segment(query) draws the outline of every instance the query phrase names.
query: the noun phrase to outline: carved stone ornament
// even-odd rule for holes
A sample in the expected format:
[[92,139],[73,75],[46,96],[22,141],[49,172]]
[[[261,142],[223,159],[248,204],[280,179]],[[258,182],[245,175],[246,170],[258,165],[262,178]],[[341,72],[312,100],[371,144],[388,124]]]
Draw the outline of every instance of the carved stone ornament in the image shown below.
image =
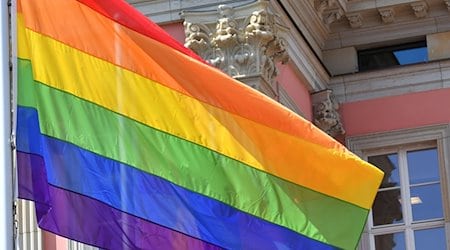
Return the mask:
[[317,13],[322,19],[323,23],[327,25],[328,26],[333,23],[341,19],[341,18],[344,14],[344,10],[337,0],[314,0],[314,8],[316,9]]
[[324,11],[322,18],[324,23],[327,25],[329,25],[339,20],[340,20],[344,13],[344,12],[342,9],[338,8],[334,9]]
[[378,10],[380,15],[383,22],[384,23],[393,23],[395,20],[395,13],[393,8],[381,8],[379,9]]
[[428,6],[426,2],[424,1],[421,1],[417,2],[411,3],[411,7],[413,10],[416,17],[421,18],[422,18],[427,16]]
[[444,0],[444,2],[446,5],[449,11],[450,11],[450,0]]
[[346,16],[348,20],[351,27],[354,28],[358,28],[362,26],[363,25],[363,21],[362,16],[360,13],[350,13],[352,14],[347,14]]
[[317,10],[319,14],[322,14],[325,10],[326,9],[330,7],[333,3],[332,1],[328,0],[314,0],[314,6],[316,10]]
[[197,53],[208,62],[228,74],[236,78],[242,78],[256,75],[261,77],[269,84],[273,84],[278,73],[276,66],[276,62],[286,63],[288,59],[286,48],[285,40],[278,35],[278,26],[275,21],[275,16],[265,7],[249,13],[245,16],[237,15],[234,8],[226,5],[220,5],[217,11],[216,18],[210,22],[195,23],[190,21],[188,14],[183,14],[185,19],[184,25],[186,37],[185,46],[191,49]]
[[333,137],[344,134],[345,132],[338,112],[339,106],[337,102],[335,101],[331,90],[325,90],[320,92],[312,94],[313,110],[313,114],[314,124],[319,128],[328,134]]

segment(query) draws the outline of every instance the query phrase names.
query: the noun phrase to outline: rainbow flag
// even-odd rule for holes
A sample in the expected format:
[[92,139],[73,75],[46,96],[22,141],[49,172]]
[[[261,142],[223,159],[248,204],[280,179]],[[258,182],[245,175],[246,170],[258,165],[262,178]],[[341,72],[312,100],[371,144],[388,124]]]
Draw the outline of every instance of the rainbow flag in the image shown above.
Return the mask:
[[356,247],[382,176],[380,171],[360,159],[308,122],[265,96],[209,66],[189,50],[177,43],[157,26],[124,2],[115,0],[19,0],[17,13],[18,41],[18,62],[17,155],[20,197],[35,201],[39,226],[43,229],[68,238],[107,249],[350,249]]

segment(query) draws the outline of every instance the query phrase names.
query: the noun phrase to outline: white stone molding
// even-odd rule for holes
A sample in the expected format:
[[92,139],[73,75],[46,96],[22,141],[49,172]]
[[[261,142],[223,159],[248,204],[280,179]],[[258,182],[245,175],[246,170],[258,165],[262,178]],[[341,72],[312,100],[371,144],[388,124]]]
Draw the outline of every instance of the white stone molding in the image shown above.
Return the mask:
[[18,249],[37,250],[43,250],[42,234],[42,230],[38,229],[37,222],[35,212],[35,207],[33,202],[27,200],[17,199],[17,213],[15,219],[18,227],[17,244]]
[[[418,19],[411,13],[409,14],[414,17],[414,22],[397,22],[392,25],[384,25],[368,27],[364,21],[364,26],[358,29],[351,29],[342,31],[336,34],[329,39],[325,47],[327,49],[334,49],[344,47],[361,47],[370,44],[382,44],[387,41],[399,41],[413,37],[424,37],[428,34],[436,33],[439,30],[443,32],[449,30],[450,30],[450,25],[446,23],[449,22],[450,18],[442,18],[440,27],[438,20],[431,18]],[[364,15],[364,20],[367,18]]]
[[417,18],[423,18],[427,16],[428,6],[426,2],[424,1],[418,1],[420,2],[411,3],[411,8],[413,9],[414,13]]
[[[280,1],[270,1],[272,7],[276,13],[283,13],[287,12],[290,16],[284,15],[279,16],[282,23],[288,27],[288,31],[284,36],[288,44],[288,53],[293,64],[298,68],[299,72],[304,78],[310,92],[317,92],[327,88],[327,84],[331,78],[319,60],[322,56],[322,51],[323,43],[329,31],[328,27],[322,22],[313,6],[313,0],[305,1],[280,0]],[[302,34],[296,31],[297,28],[302,31]],[[298,15],[295,13],[302,13],[302,15]]]
[[339,104],[335,100],[332,93],[332,90],[326,90],[312,94],[313,114],[313,120],[315,125],[328,134],[333,137],[344,134],[345,132],[343,125],[341,121],[339,113],[338,114]]
[[[145,15],[151,18],[154,22],[161,23],[165,23],[176,22],[181,20],[180,16],[180,12],[184,10],[207,11],[215,11],[220,3],[221,1],[215,0],[148,0],[126,0],[130,3],[136,8]],[[236,7],[254,2],[254,0],[234,0],[232,1],[222,1],[226,3],[231,6]]]
[[99,250],[99,248],[84,244],[76,241],[70,240],[68,240],[68,243],[67,250]]
[[[252,6],[254,8],[242,8],[240,9],[225,5],[219,5],[215,18],[202,22],[198,22],[193,19],[195,14],[197,19],[201,13],[197,12],[192,14],[188,12],[183,13],[186,37],[185,46],[193,50],[208,62],[233,77],[244,81],[258,75],[262,79],[258,85],[252,80],[253,87],[272,97],[274,96],[273,91],[267,88],[267,84],[272,87],[275,86],[275,79],[278,74],[276,66],[276,62],[286,63],[288,60],[288,55],[286,49],[286,41],[278,34],[282,26],[277,23],[275,19],[275,15],[271,13],[268,7],[268,2],[264,1]],[[204,12],[203,21],[207,15],[211,17],[211,13]]]
[[[450,124],[438,124],[434,125],[390,131],[388,132],[372,133],[365,135],[347,137],[346,142],[346,146],[353,152],[362,158],[365,152],[378,149],[378,150],[392,146],[404,145],[434,141],[436,141],[439,147],[441,147],[444,154],[443,161],[442,163],[448,168],[450,163],[448,154],[450,145]],[[446,175],[450,175],[449,171]]]
[[336,100],[340,103],[361,101],[370,99],[421,92],[450,87],[450,60],[443,60],[439,61],[405,66],[395,68],[371,71],[372,72],[363,72],[356,74],[349,74],[341,76],[333,77],[329,85],[332,90]]
[[383,22],[384,23],[386,24],[395,22],[395,13],[394,8],[388,7],[390,8],[382,8],[378,9],[380,15]]
[[348,13],[350,14],[346,14],[346,16],[349,22],[351,28],[358,28],[362,26],[363,25],[363,21],[362,14],[360,13]]

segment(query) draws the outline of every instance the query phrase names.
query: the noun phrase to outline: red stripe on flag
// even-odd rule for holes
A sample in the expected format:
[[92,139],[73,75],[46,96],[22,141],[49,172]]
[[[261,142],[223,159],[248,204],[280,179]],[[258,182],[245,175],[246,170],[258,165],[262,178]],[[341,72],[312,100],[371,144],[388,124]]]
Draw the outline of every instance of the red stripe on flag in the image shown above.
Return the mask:
[[130,5],[124,1],[107,1],[85,0],[76,0],[79,2],[91,8],[97,12],[128,28],[167,45],[185,54],[202,62],[206,62],[203,59],[191,50],[185,47],[168,34],[160,27],[156,24],[152,22],[145,16]]

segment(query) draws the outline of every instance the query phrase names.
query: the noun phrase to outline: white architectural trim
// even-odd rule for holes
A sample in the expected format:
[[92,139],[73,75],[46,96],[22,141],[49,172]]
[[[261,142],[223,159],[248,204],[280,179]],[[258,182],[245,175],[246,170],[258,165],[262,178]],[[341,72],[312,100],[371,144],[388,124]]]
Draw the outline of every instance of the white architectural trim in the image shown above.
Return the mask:
[[[363,151],[372,149],[376,149],[389,146],[407,144],[422,142],[426,141],[437,140],[438,144],[441,143],[444,151],[449,154],[450,145],[450,124],[441,124],[437,125],[426,126],[417,128],[398,130],[388,132],[374,133],[368,135],[356,136],[351,136],[346,139],[346,145],[350,150],[360,156],[362,156]],[[449,155],[448,155],[444,162],[447,167],[449,164]]]
[[34,202],[30,201],[21,199],[17,201],[17,213],[16,217],[18,229],[17,242],[17,249],[38,250],[43,250],[42,234],[42,230],[38,228],[36,219]]
[[252,3],[257,0],[230,0],[224,1],[210,0],[195,1],[177,0],[126,0],[130,3],[142,13],[146,16],[150,18],[157,23],[165,23],[176,22],[181,20],[180,14],[182,10],[205,11],[216,11],[219,4],[225,4],[231,6],[236,7]]
[[98,250],[99,248],[88,245],[75,241],[72,240],[68,240],[68,249],[66,250]]
[[376,98],[426,91],[450,87],[450,60],[439,61],[405,66],[400,66],[393,68],[372,71],[338,76],[331,79],[329,86],[332,90],[338,102],[351,102]]
[[[317,57],[312,50],[312,49],[296,29],[293,23],[288,19],[286,15],[283,15],[279,17],[289,32],[286,32],[283,36],[287,43],[287,48],[290,59],[297,68],[299,72],[305,79],[310,92],[317,92],[326,89],[330,80],[330,76],[329,75]],[[275,13],[282,13],[284,12],[278,2],[274,2],[270,1],[271,5]],[[321,57],[321,53],[317,56]]]
[[278,0],[284,7],[288,13],[304,35],[310,44],[313,50],[320,55],[321,51],[321,48],[323,48],[325,40],[326,40],[330,31],[329,27],[324,24],[321,19],[320,14],[308,1],[300,1],[282,0]]

